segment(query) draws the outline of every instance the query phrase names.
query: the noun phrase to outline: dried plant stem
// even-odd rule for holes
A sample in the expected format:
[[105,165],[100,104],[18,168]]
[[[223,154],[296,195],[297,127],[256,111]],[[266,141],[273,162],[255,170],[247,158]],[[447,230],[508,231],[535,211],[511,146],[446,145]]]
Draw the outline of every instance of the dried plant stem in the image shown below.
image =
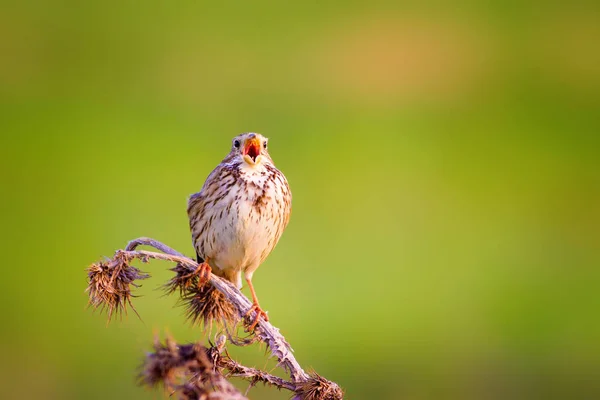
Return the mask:
[[229,370],[229,376],[242,378],[250,381],[254,383],[257,382],[261,382],[285,389],[295,392],[297,388],[295,384],[286,380],[258,369],[244,366],[229,358],[222,358],[219,365]]
[[143,245],[152,247],[166,254],[170,254],[170,255],[183,257],[187,259],[183,254],[162,243],[151,238],[145,237],[141,237],[130,241],[126,246],[125,251],[131,251],[135,250],[138,246]]
[[[302,368],[295,358],[291,347],[277,328],[267,321],[261,318],[255,333],[259,340],[265,342],[268,346],[272,354],[290,375],[293,382],[309,380],[309,376]],[[123,253],[132,258],[150,258],[171,261],[194,269],[199,266],[195,261],[159,242],[149,238],[138,238],[129,243]],[[236,308],[241,319],[243,319],[250,309],[252,305],[251,301],[242,294],[241,291],[228,282],[221,278],[211,274],[208,282],[225,295],[225,296]],[[153,247],[164,253],[159,253],[141,250],[133,250],[142,245]]]
[[[181,253],[160,242],[150,238],[142,237],[129,242],[124,250],[117,250],[114,257],[110,260],[92,265],[88,270],[90,303],[94,308],[107,307],[110,316],[114,310],[122,312],[131,301],[131,292],[130,287],[136,279],[146,279],[148,275],[129,265],[130,260],[137,259],[146,262],[150,259],[169,261],[177,264],[173,271],[177,272],[179,278],[172,280],[168,287],[169,293],[186,286],[192,282],[186,277],[193,276],[200,264]],[[270,323],[261,318],[256,326],[253,339],[239,342],[230,336],[230,340],[233,345],[242,345],[258,341],[264,342],[273,356],[290,376],[289,381],[254,368],[246,367],[229,358],[220,354],[224,348],[225,336],[221,336],[218,345],[213,347],[218,353],[215,357],[215,367],[229,371],[228,376],[240,377],[250,381],[252,385],[261,382],[294,392],[297,399],[316,400],[334,400],[343,398],[343,392],[336,383],[327,380],[314,373],[307,374],[294,357],[292,349],[279,330]],[[232,304],[232,314],[236,313],[240,320],[252,320],[256,316],[254,310],[251,315],[247,315],[252,307],[251,301],[229,282],[211,273],[207,281]],[[174,360],[180,361],[185,358],[181,353],[176,357],[172,354],[178,354],[177,347],[180,351],[188,347],[177,346],[172,340],[165,348],[155,344],[156,354],[170,354],[167,364],[172,365]],[[206,363],[198,358],[191,364],[186,364],[191,372]],[[197,376],[214,381],[220,379],[209,374],[203,373]],[[141,245],[153,247],[161,252],[156,252],[137,249]],[[197,345],[184,345],[196,349],[194,354],[200,354]],[[205,390],[202,383],[187,389],[199,388]],[[153,360],[149,365],[162,365]],[[181,292],[183,298],[185,293]]]
[[[297,361],[293,354],[293,350],[280,331],[269,322],[261,318],[255,331],[257,338],[268,345],[272,355],[278,360],[278,364],[284,368],[290,375],[291,383],[282,379],[252,368],[248,368],[234,362],[227,367],[234,376],[239,376],[269,383],[298,393],[298,383],[305,387],[313,381],[328,385],[331,393],[341,397],[342,392],[338,385],[319,376],[307,374]],[[129,242],[125,251],[129,255],[136,258],[146,257],[170,261],[195,269],[198,267],[198,263],[166,245],[151,238],[142,237]],[[239,317],[243,319],[251,308],[252,304],[234,285],[210,273],[209,283],[222,293],[234,305],[237,310]],[[136,250],[139,245],[151,246],[164,253],[159,253],[140,250]]]

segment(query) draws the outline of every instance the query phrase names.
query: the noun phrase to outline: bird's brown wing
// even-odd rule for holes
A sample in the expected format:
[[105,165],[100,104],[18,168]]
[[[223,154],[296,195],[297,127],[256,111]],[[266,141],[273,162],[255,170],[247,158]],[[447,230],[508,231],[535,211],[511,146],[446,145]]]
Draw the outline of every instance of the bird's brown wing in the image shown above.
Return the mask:
[[192,233],[192,239],[193,245],[196,251],[197,258],[197,262],[200,263],[204,262],[204,257],[200,253],[199,249],[197,245],[199,241],[197,235],[194,233],[199,231],[195,227],[201,223],[198,217],[202,215],[205,205],[205,198],[201,192],[197,192],[191,196],[188,202],[188,208],[187,210],[189,219],[190,229]]
[[200,192],[191,195],[189,200],[187,209],[192,237],[193,244],[196,250],[198,260],[204,261],[206,255],[204,252],[204,244],[208,236],[208,232],[211,228],[211,220],[207,215],[208,208],[213,208],[224,198],[235,182],[235,176],[237,172],[234,166],[226,163],[220,163],[211,173],[206,180]]
[[193,245],[196,251],[198,263],[203,262],[206,256],[202,248],[205,236],[209,227],[207,218],[205,216],[206,206],[212,201],[218,191],[218,184],[223,168],[219,164],[209,175],[200,191],[191,195],[188,201],[188,205],[187,210],[192,238]]

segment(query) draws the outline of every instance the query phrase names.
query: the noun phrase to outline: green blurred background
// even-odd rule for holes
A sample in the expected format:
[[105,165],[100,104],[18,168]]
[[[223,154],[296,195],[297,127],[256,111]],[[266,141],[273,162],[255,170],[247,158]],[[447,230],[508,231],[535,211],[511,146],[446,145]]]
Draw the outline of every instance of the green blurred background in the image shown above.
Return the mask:
[[[289,179],[294,195],[292,221],[275,251],[255,275],[255,287],[272,320],[291,341],[300,363],[343,385],[350,399],[600,398],[600,7],[592,2],[533,2],[406,3],[341,1],[316,3],[238,2],[213,3],[145,1],[108,2],[22,1],[3,3],[0,14],[0,149],[4,259],[1,277],[0,397],[62,399],[162,399],[165,394],[135,386],[135,370],[156,333],[170,332],[179,341],[199,340],[203,333],[183,321],[183,310],[155,289],[170,277],[163,262],[143,266],[154,275],[139,291],[135,303],[143,321],[133,317],[106,326],[105,317],[85,310],[86,266],[140,236],[150,236],[193,255],[185,210],[188,195],[198,190],[210,171],[228,151],[231,138],[242,131],[258,131],[269,137],[272,157]],[[265,367],[264,347],[233,352],[247,364]],[[289,394],[259,387],[250,391],[251,398],[286,399]]]

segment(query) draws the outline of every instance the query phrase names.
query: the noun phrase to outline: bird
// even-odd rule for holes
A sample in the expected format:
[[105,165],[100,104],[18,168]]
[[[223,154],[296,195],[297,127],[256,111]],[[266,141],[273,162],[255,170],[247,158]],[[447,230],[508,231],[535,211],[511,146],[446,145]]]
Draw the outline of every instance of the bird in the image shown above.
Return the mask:
[[245,315],[249,317],[254,310],[256,316],[249,328],[253,332],[261,317],[268,322],[268,314],[261,308],[252,283],[253,274],[273,250],[278,242],[290,219],[292,195],[288,182],[284,174],[276,168],[268,150],[268,139],[259,133],[247,132],[233,138],[229,153],[208,176],[200,191],[189,197],[187,210],[193,245],[196,251],[200,276],[207,280],[210,272],[234,284],[238,289],[242,289],[242,273],[251,293],[253,304]]

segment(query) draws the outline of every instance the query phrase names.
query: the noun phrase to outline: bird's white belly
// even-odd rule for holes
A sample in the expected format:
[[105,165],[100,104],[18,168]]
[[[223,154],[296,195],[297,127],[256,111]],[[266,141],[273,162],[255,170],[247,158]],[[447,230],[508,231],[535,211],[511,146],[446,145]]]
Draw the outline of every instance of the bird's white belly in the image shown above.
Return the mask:
[[275,245],[275,234],[272,215],[264,212],[261,215],[251,201],[241,201],[228,213],[215,212],[215,221],[214,226],[216,230],[213,241],[207,247],[207,254],[211,259],[214,266],[222,270],[231,269],[237,271],[253,272],[270,252]]

